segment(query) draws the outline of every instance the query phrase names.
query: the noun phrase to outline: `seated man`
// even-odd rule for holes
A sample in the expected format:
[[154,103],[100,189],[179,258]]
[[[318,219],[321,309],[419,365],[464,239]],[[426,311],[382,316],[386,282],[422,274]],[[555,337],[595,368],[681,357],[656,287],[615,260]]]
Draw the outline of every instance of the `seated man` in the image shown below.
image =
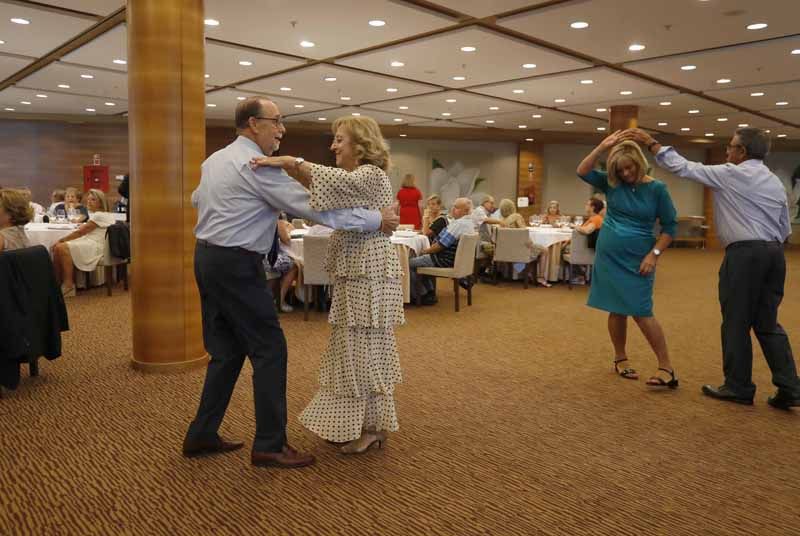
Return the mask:
[[424,305],[433,305],[437,301],[434,289],[434,283],[431,277],[422,277],[417,275],[416,267],[440,267],[449,268],[454,266],[456,252],[459,240],[462,235],[473,233],[475,229],[473,220],[469,217],[472,211],[472,201],[467,198],[459,198],[454,202],[451,212],[454,219],[438,236],[433,244],[428,248],[420,252],[419,256],[409,259],[412,301],[419,295]]

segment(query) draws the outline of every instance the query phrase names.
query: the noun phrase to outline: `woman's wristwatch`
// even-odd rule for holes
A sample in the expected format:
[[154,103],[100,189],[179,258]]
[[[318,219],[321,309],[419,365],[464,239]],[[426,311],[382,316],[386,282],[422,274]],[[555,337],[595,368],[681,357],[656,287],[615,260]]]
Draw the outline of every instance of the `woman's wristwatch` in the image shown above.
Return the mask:
[[661,250],[657,248],[653,248],[653,250],[652,251],[655,256],[658,257],[660,256],[662,252]]

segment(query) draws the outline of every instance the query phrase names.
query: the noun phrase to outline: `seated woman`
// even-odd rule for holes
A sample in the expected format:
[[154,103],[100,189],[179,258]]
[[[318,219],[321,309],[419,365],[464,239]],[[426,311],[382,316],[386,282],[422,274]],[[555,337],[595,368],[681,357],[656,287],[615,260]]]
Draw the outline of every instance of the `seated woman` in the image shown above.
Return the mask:
[[24,191],[11,189],[0,189],[0,251],[6,251],[31,247],[25,232],[24,227],[34,216],[33,210],[30,206],[28,194]]
[[286,301],[286,297],[293,284],[296,280],[299,272],[298,267],[290,253],[291,238],[290,234],[293,227],[288,221],[281,219],[278,222],[278,234],[280,242],[277,258],[274,266],[270,266],[266,258],[263,262],[266,271],[281,274],[280,295],[280,308],[282,312],[292,312],[293,308]]
[[64,217],[68,216],[70,210],[76,210],[75,214],[72,219],[73,223],[82,223],[89,219],[89,210],[79,202],[79,193],[77,189],[72,187],[70,187],[65,190],[65,195],[64,202],[59,204],[54,207],[54,215],[59,215],[59,212],[63,211]]
[[427,203],[422,222],[422,233],[426,235],[433,242],[442,230],[447,227],[448,221],[446,215],[443,211],[442,202],[439,195],[433,194],[427,198]]
[[[523,216],[516,211],[516,207],[513,201],[509,199],[502,199],[499,205],[502,227],[511,228],[526,229],[527,227]],[[545,277],[549,256],[547,248],[534,244],[530,241],[531,255],[531,261],[539,259],[537,271],[537,282],[541,285],[547,287],[553,286],[548,283]]]
[[543,223],[552,225],[558,223],[558,221],[562,216],[560,210],[560,203],[556,200],[551,200],[548,204],[546,212],[543,216]]
[[55,209],[59,204],[63,204],[65,201],[65,197],[66,193],[65,189],[54,189],[51,195],[51,203],[47,209],[47,213],[51,215],[55,215]]
[[61,239],[52,247],[54,268],[57,281],[61,284],[62,292],[65,297],[73,296],[75,292],[74,273],[75,268],[82,271],[94,271],[104,254],[106,245],[106,228],[115,223],[114,215],[108,211],[108,204],[104,193],[96,189],[92,189],[87,192],[86,200],[90,219],[76,230]]
[[596,198],[590,198],[585,205],[587,219],[583,224],[575,228],[576,231],[582,234],[589,235],[602,227],[603,217],[601,214],[605,208],[604,202]]

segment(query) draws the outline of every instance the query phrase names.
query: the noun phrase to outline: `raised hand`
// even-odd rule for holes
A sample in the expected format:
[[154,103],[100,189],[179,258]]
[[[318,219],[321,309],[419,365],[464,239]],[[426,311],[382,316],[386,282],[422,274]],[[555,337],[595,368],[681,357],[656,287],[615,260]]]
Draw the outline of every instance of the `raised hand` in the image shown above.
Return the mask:
[[617,130],[609,135],[599,144],[599,148],[603,150],[609,149],[621,141],[622,141],[622,130]]
[[646,146],[655,141],[652,136],[645,131],[639,128],[632,128],[624,131],[622,135],[623,140],[632,140]]

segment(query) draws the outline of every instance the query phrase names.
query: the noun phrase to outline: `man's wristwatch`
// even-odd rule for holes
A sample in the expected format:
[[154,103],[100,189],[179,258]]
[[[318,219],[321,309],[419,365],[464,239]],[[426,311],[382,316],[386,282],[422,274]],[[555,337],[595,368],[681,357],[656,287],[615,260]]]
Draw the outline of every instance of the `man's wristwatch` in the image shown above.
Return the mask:
[[305,161],[306,160],[302,157],[296,157],[294,161],[294,165],[295,169],[299,169],[299,168]]
[[652,253],[657,257],[659,257],[661,254],[662,253],[660,249],[656,248],[653,248]]

